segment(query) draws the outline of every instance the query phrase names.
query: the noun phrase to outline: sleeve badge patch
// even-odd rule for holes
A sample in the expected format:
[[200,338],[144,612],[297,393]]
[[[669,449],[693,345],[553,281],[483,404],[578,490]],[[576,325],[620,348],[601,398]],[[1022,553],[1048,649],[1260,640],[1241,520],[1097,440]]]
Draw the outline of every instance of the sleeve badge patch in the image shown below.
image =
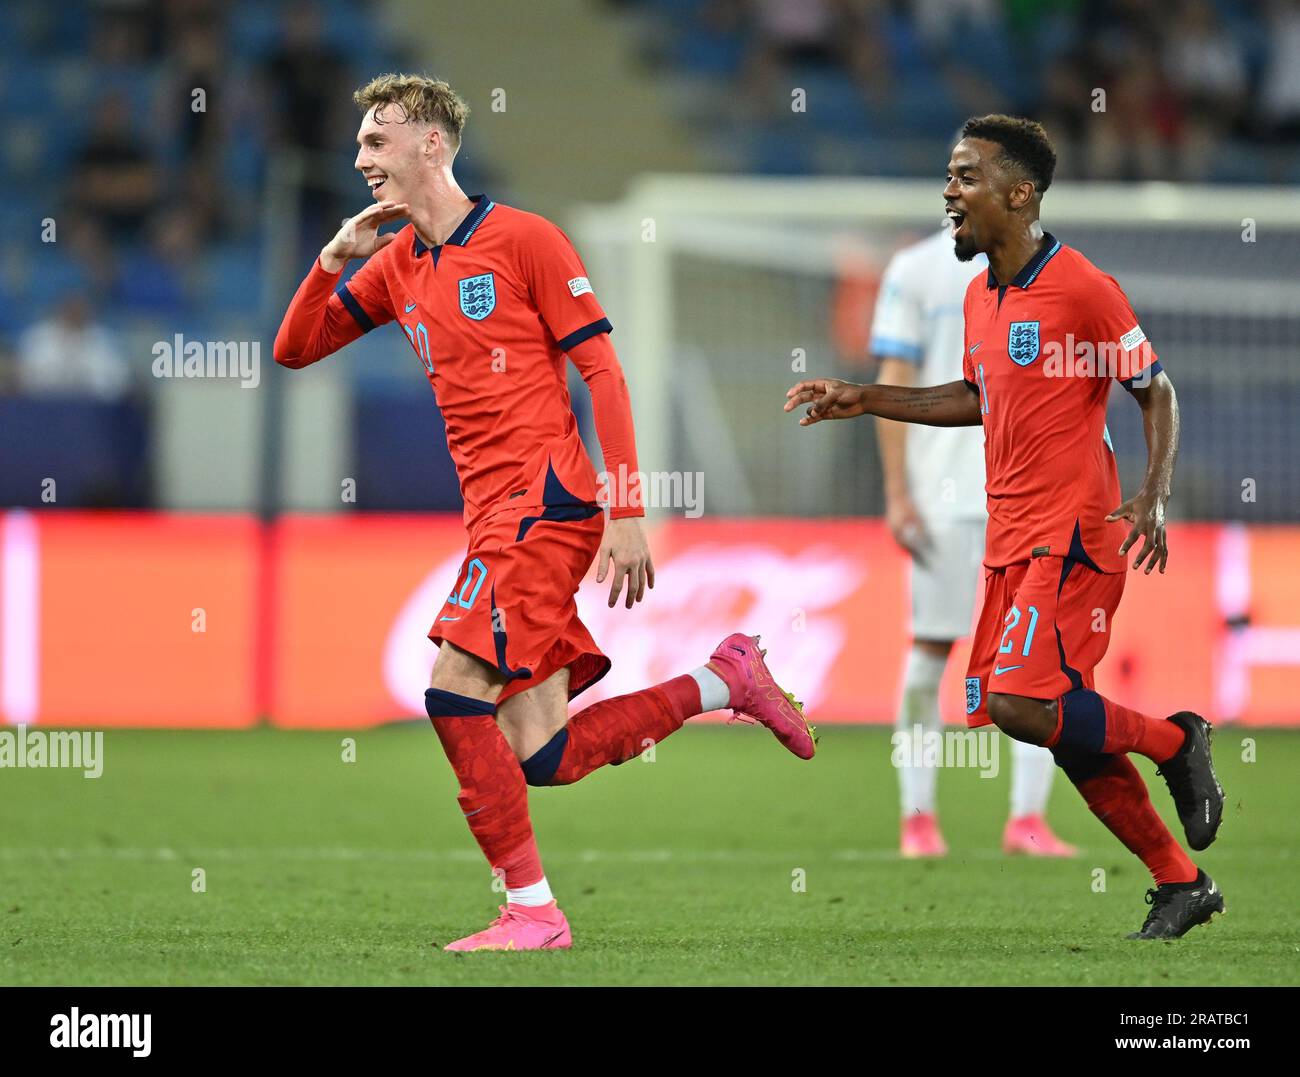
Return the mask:
[[1147,339],[1139,324],[1120,337],[1120,344],[1125,351],[1131,351]]

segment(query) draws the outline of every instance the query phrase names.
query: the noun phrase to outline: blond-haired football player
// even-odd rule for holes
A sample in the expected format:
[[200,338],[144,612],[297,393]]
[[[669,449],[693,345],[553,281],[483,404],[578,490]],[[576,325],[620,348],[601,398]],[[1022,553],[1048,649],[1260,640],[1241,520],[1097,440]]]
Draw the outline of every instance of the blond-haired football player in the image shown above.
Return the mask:
[[[644,514],[638,485],[609,492],[607,524],[593,466],[578,433],[566,383],[566,358],[576,365],[591,392],[595,424],[609,474],[638,475],[629,393],[609,336],[612,329],[579,256],[561,229],[542,217],[461,190],[452,170],[469,111],[447,83],[421,76],[381,75],[354,96],[362,114],[355,164],[375,200],[327,242],[288,308],[274,348],[278,363],[305,367],[387,322],[396,322],[434,391],[460,481],[468,541],[465,560],[428,634],[439,646],[425,707],[458,780],[460,809],[491,867],[504,880],[508,902],[490,927],[448,945],[452,951],[557,949],[571,946],[570,926],[552,896],[531,825],[526,787],[572,784],[599,767],[630,760],[698,714],[726,707],[768,727],[789,751],[805,759],[814,753],[813,735],[798,706],[776,686],[755,638],[735,632],[721,642],[707,663],[662,684],[595,704],[568,718],[567,703],[611,668],[577,613],[575,593],[594,559],[598,581],[611,580],[610,607],[625,593],[628,610],[654,585],[654,570],[640,518]],[[399,230],[381,235],[379,225],[402,218],[409,222]],[[365,261],[345,283],[340,272],[353,258]]]

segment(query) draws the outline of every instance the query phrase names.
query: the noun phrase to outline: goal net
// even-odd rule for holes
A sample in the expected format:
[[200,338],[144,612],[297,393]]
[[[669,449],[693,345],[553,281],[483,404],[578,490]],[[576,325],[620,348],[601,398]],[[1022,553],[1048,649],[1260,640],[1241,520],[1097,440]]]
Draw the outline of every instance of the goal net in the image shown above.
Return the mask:
[[[642,469],[705,475],[705,509],[715,515],[875,515],[884,509],[873,423],[840,424],[814,438],[781,410],[785,390],[805,374],[874,379],[865,349],[878,282],[892,252],[940,227],[942,182],[649,175],[616,204],[584,207],[572,217],[572,233],[615,328],[614,338],[632,390]],[[1044,205],[1047,228],[1119,280],[1177,389],[1184,425],[1173,512],[1180,519],[1295,520],[1300,511],[1300,197],[1288,189],[1171,185],[1061,185],[1054,185]],[[1126,494],[1135,490],[1146,458],[1139,412],[1123,391],[1113,392],[1109,422]]]

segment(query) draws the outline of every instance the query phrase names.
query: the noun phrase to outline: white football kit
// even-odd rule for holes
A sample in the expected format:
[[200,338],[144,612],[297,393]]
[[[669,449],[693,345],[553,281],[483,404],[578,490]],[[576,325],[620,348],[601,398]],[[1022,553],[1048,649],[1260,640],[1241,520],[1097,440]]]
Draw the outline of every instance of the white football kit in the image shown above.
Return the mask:
[[[933,427],[910,423],[906,435],[906,470],[909,490],[930,539],[912,566],[912,637],[921,640],[954,641],[970,633],[984,550],[986,515],[983,433],[981,427]],[[914,362],[918,371],[917,385],[939,385],[963,379],[963,304],[968,283],[987,271],[987,258],[982,254],[966,264],[956,260],[950,231],[945,227],[934,235],[896,253],[888,265],[880,289],[871,330],[871,354]]]

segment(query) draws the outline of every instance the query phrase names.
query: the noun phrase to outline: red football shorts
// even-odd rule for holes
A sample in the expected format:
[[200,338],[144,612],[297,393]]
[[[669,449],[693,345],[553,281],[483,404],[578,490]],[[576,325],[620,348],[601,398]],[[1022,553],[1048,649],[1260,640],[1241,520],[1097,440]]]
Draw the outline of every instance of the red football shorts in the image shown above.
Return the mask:
[[440,645],[444,640],[496,667],[508,679],[497,703],[545,681],[560,668],[570,669],[569,699],[602,678],[611,666],[578,616],[575,594],[598,551],[605,525],[602,510],[595,504],[576,502],[567,504],[510,507],[494,513],[471,531],[466,556],[445,606],[429,632],[429,638]]
[[1093,687],[1093,670],[1108,649],[1112,619],[1124,589],[1125,573],[1100,573],[1073,559],[1045,556],[995,569],[986,568],[984,597],[974,634],[966,678],[967,725],[989,725],[986,702],[990,692],[1053,700],[1074,689]]

